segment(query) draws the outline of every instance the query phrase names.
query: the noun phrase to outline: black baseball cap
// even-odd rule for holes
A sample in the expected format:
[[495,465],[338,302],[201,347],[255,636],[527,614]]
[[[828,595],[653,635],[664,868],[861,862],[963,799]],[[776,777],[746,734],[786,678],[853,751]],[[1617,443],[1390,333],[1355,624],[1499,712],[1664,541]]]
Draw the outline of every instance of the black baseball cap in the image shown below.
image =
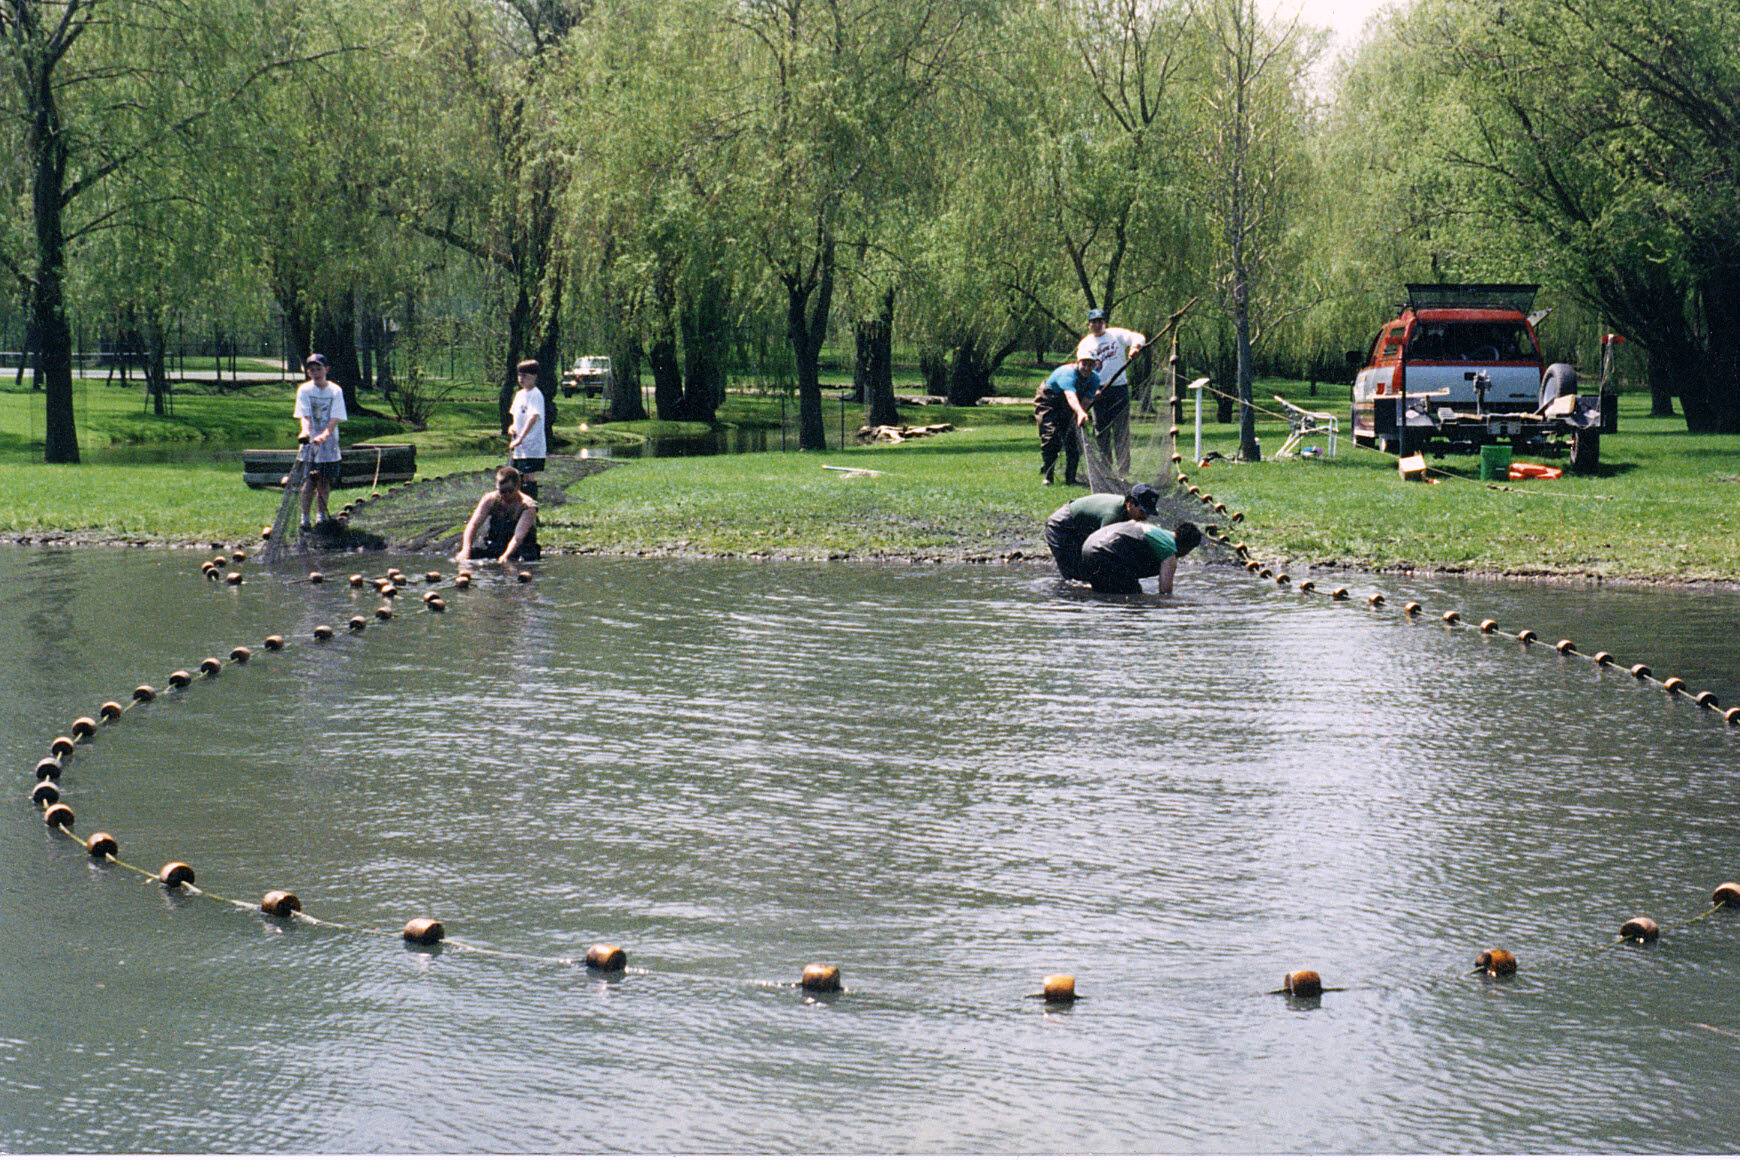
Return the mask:
[[1127,498],[1151,516],[1156,512],[1161,498],[1159,492],[1151,485],[1144,483],[1139,483],[1129,490]]

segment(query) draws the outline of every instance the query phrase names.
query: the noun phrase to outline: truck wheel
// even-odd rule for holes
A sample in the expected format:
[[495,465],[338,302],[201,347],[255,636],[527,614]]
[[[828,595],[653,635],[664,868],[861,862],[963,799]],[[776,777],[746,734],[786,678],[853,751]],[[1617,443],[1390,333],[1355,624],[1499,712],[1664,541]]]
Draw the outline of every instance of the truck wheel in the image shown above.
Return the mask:
[[1571,437],[1570,470],[1576,474],[1592,474],[1598,469],[1599,463],[1600,435],[1598,430],[1591,428],[1573,430]]

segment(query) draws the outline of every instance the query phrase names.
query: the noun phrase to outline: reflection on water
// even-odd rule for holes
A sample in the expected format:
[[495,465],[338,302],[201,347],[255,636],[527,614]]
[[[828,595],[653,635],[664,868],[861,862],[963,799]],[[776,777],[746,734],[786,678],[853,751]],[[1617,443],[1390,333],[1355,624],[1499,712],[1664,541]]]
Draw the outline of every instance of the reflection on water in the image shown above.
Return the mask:
[[605,458],[628,459],[699,456],[764,452],[772,449],[785,450],[784,435],[779,429],[732,427],[726,427],[693,434],[650,435],[643,442],[615,444],[581,448],[578,453],[579,458]]
[[[1738,731],[1619,672],[1437,621],[1444,607],[1650,663],[1740,702],[1731,597],[1386,581],[1388,611],[1277,592],[1238,573],[1186,567],[1174,600],[1084,600],[1035,570],[548,559],[528,586],[490,575],[436,617],[405,596],[393,621],[316,648],[308,630],[374,609],[375,596],[257,572],[239,590],[204,582],[191,555],[20,551],[0,554],[0,713],[14,770],[28,770],[71,718],[143,682],[282,630],[293,646],[131,712],[70,760],[64,785],[82,831],[111,830],[131,863],[191,862],[202,886],[244,905],[170,896],[47,835],[20,793],[5,827],[4,1066],[0,1145],[10,1150],[1275,1152],[1735,1151],[1740,915],[1687,923],[1736,865]],[[406,949],[391,932],[424,913],[473,946],[550,958],[615,941],[640,972],[614,982],[545,961]],[[311,913],[385,936],[280,924],[251,910],[267,889],[295,889]],[[813,960],[840,963],[849,993],[809,1003],[785,983]],[[1050,1012],[1028,997],[1052,970],[1076,974],[1083,1002]],[[1345,989],[1305,1002],[1266,994],[1302,967]],[[1466,973],[1486,946],[1515,950],[1523,973],[1504,983]],[[1651,949],[1611,945],[1632,914],[1653,914],[1668,933]],[[1393,607],[1408,597],[1432,611],[1412,623]]]

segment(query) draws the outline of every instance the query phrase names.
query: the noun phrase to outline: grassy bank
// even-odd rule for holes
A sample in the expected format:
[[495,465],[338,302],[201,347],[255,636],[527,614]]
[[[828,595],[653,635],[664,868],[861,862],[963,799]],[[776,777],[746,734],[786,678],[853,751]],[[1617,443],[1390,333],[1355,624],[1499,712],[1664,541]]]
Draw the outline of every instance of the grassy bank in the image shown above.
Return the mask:
[[[1193,480],[1248,517],[1239,535],[1267,560],[1368,570],[1404,568],[1662,581],[1740,581],[1740,443],[1730,437],[1689,436],[1678,419],[1647,419],[1645,398],[1621,399],[1621,432],[1604,440],[1600,474],[1493,487],[1477,481],[1478,460],[1454,456],[1433,463],[1439,483],[1402,482],[1391,458],[1343,442],[1337,457],[1186,467]],[[550,510],[542,539],[555,550],[744,555],[810,558],[899,556],[947,560],[1043,556],[1042,518],[1072,492],[1038,486],[1031,410],[1021,404],[964,409],[903,407],[908,423],[954,422],[956,431],[896,446],[635,461],[586,481],[576,502]],[[40,464],[40,396],[0,394],[0,533],[14,538],[56,535],[127,542],[226,543],[253,539],[275,511],[278,495],[243,487],[234,447],[286,443],[289,391],[277,387],[179,397],[171,419],[143,414],[136,394],[89,388],[81,402],[81,439],[92,461],[72,467]],[[418,442],[420,474],[431,476],[500,463],[489,404],[446,404],[426,432],[404,433],[388,420],[347,424],[346,439],[381,438]],[[672,429],[657,423],[579,426],[591,408],[565,399],[561,431],[576,441],[631,441]],[[748,428],[779,423],[781,404],[775,396],[735,396],[721,417]],[[1258,397],[1279,389],[1303,405],[1340,411],[1341,391],[1306,398],[1302,384],[1268,383]],[[1233,427],[1210,423],[1204,446],[1229,455],[1237,445]],[[1265,449],[1279,449],[1287,429],[1274,419],[1258,428]],[[830,397],[827,415],[829,442],[838,440],[839,404]],[[1190,457],[1194,436],[1187,421],[1180,449]]]

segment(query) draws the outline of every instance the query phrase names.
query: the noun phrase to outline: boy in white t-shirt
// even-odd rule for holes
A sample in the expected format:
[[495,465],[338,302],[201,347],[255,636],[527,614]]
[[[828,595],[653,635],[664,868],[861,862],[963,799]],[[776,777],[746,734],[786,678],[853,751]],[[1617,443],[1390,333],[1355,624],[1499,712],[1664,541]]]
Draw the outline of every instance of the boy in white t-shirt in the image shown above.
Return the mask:
[[511,402],[508,450],[511,464],[521,475],[521,489],[525,495],[535,498],[537,493],[535,474],[544,470],[546,457],[545,406],[543,394],[537,384],[540,366],[536,360],[524,360],[516,366],[518,389]]
[[323,354],[309,354],[305,364],[309,379],[299,386],[295,399],[294,415],[300,422],[300,439],[309,449],[311,462],[301,495],[302,516],[300,530],[305,533],[311,530],[310,521],[311,500],[318,496],[321,522],[330,521],[329,496],[331,487],[341,476],[341,454],[337,426],[348,417],[341,388],[327,379],[328,361]]

